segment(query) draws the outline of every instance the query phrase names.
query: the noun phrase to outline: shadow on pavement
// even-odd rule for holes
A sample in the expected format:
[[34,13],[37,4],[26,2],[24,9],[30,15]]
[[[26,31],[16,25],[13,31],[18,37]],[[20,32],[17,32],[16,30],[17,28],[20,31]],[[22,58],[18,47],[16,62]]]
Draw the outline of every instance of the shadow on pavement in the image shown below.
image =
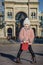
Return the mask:
[[[12,55],[3,53],[0,53],[0,56],[8,58],[14,62],[15,62],[16,57]],[[24,60],[29,62],[32,63],[32,61],[24,58],[21,58],[21,60]]]
[[[35,51],[36,56],[37,55],[43,56],[43,53],[36,53]],[[29,53],[31,52],[26,52]]]
[[16,60],[16,57],[12,55],[3,53],[0,53],[0,56],[8,58],[12,60],[13,62],[15,58]]
[[34,53],[37,55],[43,56],[43,53]]

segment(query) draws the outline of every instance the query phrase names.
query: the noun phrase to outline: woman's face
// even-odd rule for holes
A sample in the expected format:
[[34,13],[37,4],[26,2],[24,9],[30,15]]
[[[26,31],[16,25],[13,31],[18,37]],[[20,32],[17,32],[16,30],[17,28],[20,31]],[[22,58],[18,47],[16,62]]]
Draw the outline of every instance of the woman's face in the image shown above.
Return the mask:
[[27,24],[26,24],[23,26],[27,29],[31,26]]

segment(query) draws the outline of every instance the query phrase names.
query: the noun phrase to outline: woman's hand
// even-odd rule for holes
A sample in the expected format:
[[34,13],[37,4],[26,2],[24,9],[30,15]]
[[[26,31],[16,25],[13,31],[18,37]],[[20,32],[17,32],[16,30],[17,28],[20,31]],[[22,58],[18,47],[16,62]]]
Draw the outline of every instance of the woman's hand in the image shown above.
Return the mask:
[[22,41],[25,43],[26,43],[26,41]]

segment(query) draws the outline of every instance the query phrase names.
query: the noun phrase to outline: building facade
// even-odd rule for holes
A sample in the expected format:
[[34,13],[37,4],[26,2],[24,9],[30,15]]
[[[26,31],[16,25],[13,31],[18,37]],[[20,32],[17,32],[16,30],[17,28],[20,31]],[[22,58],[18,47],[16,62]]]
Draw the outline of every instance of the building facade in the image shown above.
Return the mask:
[[43,39],[43,12],[40,12],[39,15],[40,27],[39,25],[40,33],[40,37],[42,37]]
[[4,36],[4,0],[0,0],[0,38],[3,38]]
[[12,37],[16,37],[20,34],[19,33],[20,30],[23,25],[23,23],[24,19],[28,16],[29,19],[31,23],[31,28],[33,28],[36,38],[37,36],[40,37],[40,27],[39,16],[38,11],[39,13],[39,1],[37,0],[5,0],[4,2],[5,12],[5,16],[4,20],[5,24],[4,29],[4,37],[7,38],[10,34]]

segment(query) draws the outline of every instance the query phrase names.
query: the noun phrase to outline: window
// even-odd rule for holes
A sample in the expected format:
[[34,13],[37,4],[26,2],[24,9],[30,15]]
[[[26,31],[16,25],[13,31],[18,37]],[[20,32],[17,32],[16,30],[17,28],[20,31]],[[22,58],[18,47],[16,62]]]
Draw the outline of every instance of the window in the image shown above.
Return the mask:
[[4,2],[2,2],[2,6],[4,6]]
[[14,11],[12,7],[6,7],[7,11],[7,18],[12,19],[13,17]]
[[13,17],[12,12],[8,12],[7,14],[8,18],[12,18]]
[[33,13],[32,11],[31,16],[33,19]]
[[37,8],[30,8],[30,15],[31,13],[30,18],[33,19],[37,19]]
[[41,15],[41,20],[43,20],[43,17]]
[[34,12],[31,13],[31,18],[34,19],[36,19],[36,13]]

